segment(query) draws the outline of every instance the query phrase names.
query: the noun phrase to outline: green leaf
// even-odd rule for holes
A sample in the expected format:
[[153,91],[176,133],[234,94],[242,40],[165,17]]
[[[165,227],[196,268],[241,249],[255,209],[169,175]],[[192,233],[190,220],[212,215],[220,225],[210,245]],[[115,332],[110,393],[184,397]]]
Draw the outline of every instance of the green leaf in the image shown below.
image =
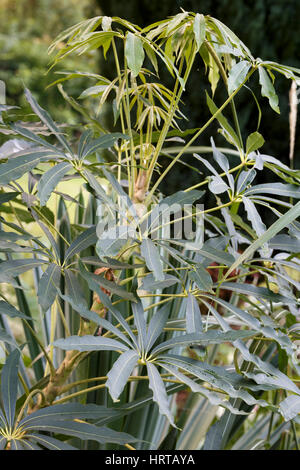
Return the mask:
[[127,135],[120,133],[111,133],[109,134],[103,135],[96,139],[90,141],[88,140],[86,145],[84,146],[83,147],[80,156],[81,159],[83,159],[90,155],[94,154],[98,149],[107,149],[113,147],[115,143],[116,143],[118,139],[129,139],[128,135]]
[[52,191],[56,188],[57,185],[66,174],[69,170],[73,168],[71,164],[67,162],[62,162],[57,164],[43,174],[37,186],[37,193],[40,200],[41,207],[45,205],[51,195]]
[[161,414],[166,416],[172,426],[176,427],[174,421],[174,419],[170,410],[168,402],[168,398],[164,384],[162,379],[156,367],[151,363],[147,362],[147,368],[149,379],[149,386],[153,393],[153,400],[158,404],[159,410]]
[[124,351],[128,350],[128,347],[116,340],[104,337],[98,336],[86,335],[81,337],[79,336],[70,336],[65,339],[59,339],[54,341],[53,345],[62,349],[66,350],[89,351],[99,351],[103,350],[116,351]]
[[133,333],[132,332],[129,326],[125,320],[122,315],[118,310],[111,302],[108,296],[100,289],[99,289],[97,285],[94,286],[92,282],[90,286],[90,287],[97,293],[102,303],[122,326],[138,350],[138,343],[137,339]]
[[29,270],[42,265],[43,264],[47,263],[47,261],[38,259],[19,259],[17,260],[5,261],[0,264],[0,282],[7,282],[12,278],[17,276]]
[[[108,291],[117,295],[123,299],[127,299],[132,301],[136,301],[136,297],[134,293],[128,291],[124,288],[112,281],[108,281],[103,275],[96,275],[85,270],[80,260],[79,265],[80,273],[89,284],[93,282],[94,287],[98,285],[105,288]],[[91,290],[95,290],[95,288]],[[1,269],[0,271],[1,274]],[[1,268],[1,264],[0,267]]]
[[138,340],[140,351],[144,352],[146,341],[146,323],[144,315],[145,315],[143,307],[141,300],[138,300],[138,302],[132,304],[132,309],[134,317],[134,321],[137,328],[138,334]]
[[262,96],[268,98],[271,108],[279,114],[280,114],[280,110],[278,104],[279,102],[278,97],[275,91],[275,89],[269,76],[266,70],[261,66],[258,68],[259,74],[259,82],[261,86],[261,92]]
[[199,264],[194,268],[195,269],[188,272],[188,276],[190,280],[191,281],[195,283],[199,290],[204,291],[212,291],[212,285],[213,285],[211,277],[209,273]]
[[140,38],[136,35],[128,31],[125,43],[125,55],[129,69],[130,69],[134,78],[138,75],[142,67],[144,59],[145,54],[144,53],[143,44]]
[[107,377],[106,386],[109,390],[110,395],[114,402],[120,401],[118,399],[122,392],[133,370],[137,363],[139,355],[135,350],[130,350],[123,353],[117,360],[114,364],[111,370],[108,372]]
[[122,432],[118,432],[105,427],[99,427],[93,424],[71,421],[61,421],[49,420],[47,424],[33,425],[31,427],[32,431],[36,429],[41,431],[52,432],[75,437],[84,440],[94,440],[103,444],[108,443],[123,444],[136,441],[136,439],[128,434]]
[[124,245],[133,240],[136,239],[136,229],[128,225],[115,225],[115,226],[103,231],[101,234],[98,233],[96,248],[96,251],[99,257],[101,258],[109,256],[117,256]]
[[16,342],[14,338],[9,334],[8,334],[6,330],[0,328],[0,341],[4,341],[3,342],[11,345],[18,349],[17,343]]
[[149,270],[153,272],[153,274],[155,281],[162,281],[166,278],[163,272],[163,265],[158,249],[151,239],[147,238],[142,240],[141,247],[140,246],[142,256],[145,260],[147,266]]
[[282,401],[280,402],[279,407],[282,414],[286,422],[296,417],[300,412],[300,396],[298,395],[290,395]]
[[18,318],[31,319],[31,317],[26,316],[10,304],[4,301],[0,301],[0,314],[8,315],[10,318],[14,318],[16,317]]
[[155,281],[153,274],[151,273],[144,277],[142,282],[140,288],[147,291],[153,291],[159,289],[163,289],[171,286],[177,283],[180,283],[180,280],[174,276],[167,274],[166,273],[165,277],[163,281]]
[[205,18],[203,14],[196,13],[195,18],[193,24],[193,30],[195,37],[198,51],[199,50],[205,39],[206,31]]
[[[40,444],[47,449],[52,450],[78,450],[78,449],[65,442],[52,437],[48,436],[44,434],[40,434],[36,433],[32,434],[26,433],[26,438],[29,439]],[[29,442],[27,441],[22,441],[25,442]]]
[[163,329],[167,321],[170,311],[170,305],[166,305],[161,308],[157,310],[157,311],[152,317],[149,323],[147,332],[146,343],[146,354],[150,350],[163,331]]
[[77,419],[98,419],[113,415],[118,412],[115,410],[101,405],[97,405],[89,403],[85,404],[79,403],[67,403],[63,404],[56,404],[42,408],[28,415],[20,421],[20,426],[30,429],[31,425],[46,424],[49,419],[53,420],[61,421]]
[[[222,113],[219,113],[217,117],[218,121],[221,125],[227,132],[231,138],[234,144],[239,148],[240,145],[238,136],[228,121]],[[207,105],[212,115],[214,115],[218,110],[218,108],[210,97],[206,91],[206,93]]]
[[231,69],[229,73],[228,82],[228,92],[230,96],[241,84],[242,84],[246,77],[251,67],[251,65],[248,61],[244,60],[235,64]]
[[48,112],[41,108],[29,90],[25,88],[25,95],[28,102],[33,110],[47,127],[48,129],[52,131],[63,146],[72,156],[72,150],[62,133],[52,119],[48,113]]
[[38,291],[38,302],[42,309],[44,313],[49,309],[55,300],[57,293],[57,289],[60,284],[61,272],[61,268],[57,264],[51,263],[47,268],[43,274],[39,282]]
[[210,344],[221,344],[225,342],[233,342],[239,339],[247,338],[252,336],[257,332],[252,330],[234,330],[226,332],[218,330],[209,330],[202,333],[191,333],[177,336],[166,341],[161,343],[151,351],[151,356],[157,356],[162,352],[166,350],[181,346],[181,347],[185,347],[197,344],[206,346]]
[[71,244],[67,250],[65,256],[65,262],[71,257],[87,248],[92,245],[95,245],[98,239],[96,232],[96,226],[92,226],[80,234]]
[[1,193],[0,196],[0,205],[10,201],[16,198],[20,193],[18,192],[10,192],[6,193]]
[[20,359],[20,352],[16,349],[10,353],[10,354],[7,358],[6,362],[2,369],[1,380],[1,393],[3,405],[4,410],[9,428],[13,426],[15,414],[15,409],[18,390],[18,367]]
[[269,300],[275,302],[290,303],[294,301],[293,297],[289,297],[275,293],[265,287],[261,287],[247,283],[229,282],[225,282],[221,284],[221,288],[226,290],[230,290],[239,293],[255,297],[256,298],[261,298]]
[[274,194],[278,196],[291,197],[296,199],[300,199],[300,186],[295,185],[291,184],[277,183],[264,183],[262,184],[255,185],[250,188],[246,190],[244,194],[248,196],[251,195],[255,195],[257,196],[261,194]]
[[186,311],[186,332],[189,333],[197,333],[202,332],[203,329],[202,324],[201,314],[198,302],[196,298],[191,294],[189,293],[187,298]]
[[110,331],[126,343],[132,348],[132,345],[125,335],[116,327],[110,322],[104,318],[100,317],[97,313],[92,310],[88,309],[86,305],[81,302],[76,301],[71,297],[67,295],[62,294],[60,290],[58,290],[59,295],[64,301],[69,303],[74,310],[83,318],[87,320],[91,321],[109,331]]
[[45,155],[40,152],[36,152],[30,154],[30,153],[9,159],[8,163],[0,163],[0,185],[4,185],[16,180],[17,180],[21,177],[26,173],[33,169],[40,161],[41,155]]
[[283,215],[273,224],[267,229],[265,233],[252,243],[238,258],[231,266],[225,275],[222,280],[226,279],[232,271],[233,271],[241,264],[246,260],[259,248],[266,242],[269,240],[285,227],[298,217],[300,214],[300,202],[299,202]]
[[254,151],[258,150],[260,148],[264,145],[265,141],[262,135],[258,132],[254,132],[248,136],[246,143],[246,153],[247,155]]

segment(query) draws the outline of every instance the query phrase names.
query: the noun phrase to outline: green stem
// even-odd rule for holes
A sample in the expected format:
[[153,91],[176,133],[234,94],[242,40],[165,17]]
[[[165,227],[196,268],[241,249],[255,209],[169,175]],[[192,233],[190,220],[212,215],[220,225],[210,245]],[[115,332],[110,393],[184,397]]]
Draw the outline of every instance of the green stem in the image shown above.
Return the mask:
[[217,117],[223,110],[231,101],[233,97],[237,94],[242,87],[252,75],[256,69],[254,66],[247,75],[242,83],[229,97],[223,104],[214,114],[199,130],[190,140],[177,155],[162,174],[158,179],[152,188],[148,195],[147,200],[151,200],[152,196],[159,185],[166,175],[175,164],[179,158],[183,155],[186,149],[190,147],[190,146],[206,129]]

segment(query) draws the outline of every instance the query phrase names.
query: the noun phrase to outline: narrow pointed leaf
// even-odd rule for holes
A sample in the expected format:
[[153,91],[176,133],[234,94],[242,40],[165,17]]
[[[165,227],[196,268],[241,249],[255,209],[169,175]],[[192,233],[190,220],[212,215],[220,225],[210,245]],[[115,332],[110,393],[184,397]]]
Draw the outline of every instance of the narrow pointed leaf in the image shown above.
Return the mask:
[[242,339],[254,336],[256,332],[252,330],[234,330],[226,332],[223,332],[219,330],[211,330],[201,333],[192,333],[181,335],[179,335],[164,342],[163,342],[152,350],[151,353],[152,356],[156,356],[162,352],[166,350],[181,346],[181,347],[185,347],[197,344],[207,346],[210,344],[220,344],[226,342],[233,342],[238,339]]
[[15,308],[15,307],[8,303],[4,301],[0,301],[0,314],[6,315],[10,317],[11,318],[16,318],[14,317],[26,319],[30,319],[32,318],[25,315]]
[[57,164],[43,174],[37,186],[38,196],[39,197],[41,206],[44,206],[47,202],[52,192],[56,187],[57,185],[66,174],[69,170],[73,168],[69,162],[62,162]]
[[118,432],[105,427],[99,427],[92,424],[73,421],[61,421],[49,420],[47,424],[33,425],[30,429],[35,430],[58,433],[61,434],[76,437],[83,440],[94,440],[103,444],[108,443],[123,444],[136,441],[136,439],[128,434],[122,432]]
[[198,288],[202,291],[211,291],[213,283],[209,273],[199,264],[198,264],[194,270],[189,271],[188,275],[191,281],[195,283]]
[[157,311],[152,317],[149,323],[148,328],[146,340],[146,352],[148,352],[156,341],[162,332],[167,320],[170,313],[170,309],[169,305],[165,305],[165,306],[158,310]]
[[48,112],[41,108],[31,93],[28,89],[25,89],[25,95],[28,102],[34,111],[45,125],[46,125],[48,129],[52,131],[63,146],[72,156],[72,151],[70,147],[62,133],[52,119],[48,113]]
[[78,303],[74,301],[71,297],[67,295],[63,295],[60,291],[58,291],[60,296],[64,301],[69,303],[74,310],[83,318],[87,320],[91,321],[107,330],[112,332],[126,343],[131,347],[132,346],[130,342],[124,334],[110,322],[104,318],[100,317],[97,313],[92,310],[88,309],[86,305],[82,303]]
[[55,438],[48,436],[44,434],[40,434],[36,433],[32,434],[26,433],[26,437],[35,442],[50,450],[80,450],[75,447],[63,441],[61,441]]
[[274,236],[285,227],[299,217],[300,213],[300,202],[299,202],[283,215],[274,223],[267,229],[265,233],[261,236],[244,251],[238,258],[230,267],[223,279],[227,278],[229,274],[237,268],[241,264],[246,260],[258,249],[266,242],[270,240]]
[[46,261],[37,259],[20,259],[16,260],[6,261],[0,263],[0,282],[5,282],[4,279],[8,280],[21,274],[29,270],[37,267],[42,265],[46,263]]
[[3,367],[1,377],[1,393],[3,404],[3,406],[7,421],[9,427],[12,427],[14,422],[15,410],[18,388],[18,369],[20,358],[20,352],[16,349],[10,353],[10,354],[7,358],[5,365]]
[[168,398],[165,387],[164,383],[156,367],[151,363],[147,362],[147,368],[149,379],[149,386],[153,393],[153,400],[158,404],[159,410],[161,414],[167,417],[172,426],[176,427],[171,411],[169,407]]
[[65,339],[59,339],[54,341],[53,345],[62,349],[66,350],[89,351],[99,351],[103,350],[118,351],[125,351],[129,348],[120,342],[113,339],[108,338],[99,336],[86,335],[81,337],[79,336],[70,336]]
[[228,79],[228,92],[230,96],[241,84],[242,84],[246,77],[251,67],[251,64],[247,61],[240,61],[233,66],[230,71]]
[[93,226],[81,233],[72,243],[67,250],[65,256],[65,261],[66,261],[71,257],[92,245],[95,245],[97,241],[96,227],[94,226]]
[[38,293],[38,301],[41,307],[43,312],[45,312],[50,308],[54,301],[56,297],[57,293],[57,289],[60,284],[61,273],[61,269],[57,264],[51,263],[43,274],[39,282]]
[[141,301],[140,300],[137,302],[132,304],[132,308],[134,316],[134,321],[137,328],[138,334],[138,339],[140,350],[143,352],[145,348],[146,340],[146,323],[144,315],[144,311],[143,306]]
[[197,333],[202,332],[203,328],[202,323],[200,308],[197,300],[193,295],[189,293],[187,298],[186,311],[186,332],[189,333]]
[[151,239],[147,238],[142,240],[141,247],[141,254],[144,259],[149,270],[153,272],[153,275],[156,281],[164,281],[163,265],[158,249]]

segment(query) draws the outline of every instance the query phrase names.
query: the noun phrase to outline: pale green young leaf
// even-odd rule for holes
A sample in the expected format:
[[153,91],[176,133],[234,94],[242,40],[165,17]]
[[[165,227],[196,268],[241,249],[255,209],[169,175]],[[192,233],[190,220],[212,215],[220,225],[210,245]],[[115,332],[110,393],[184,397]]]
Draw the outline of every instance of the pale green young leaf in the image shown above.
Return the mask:
[[143,43],[139,37],[135,34],[128,32],[125,43],[125,55],[129,69],[130,69],[134,78],[138,75],[142,67],[144,60],[145,55],[143,45]]

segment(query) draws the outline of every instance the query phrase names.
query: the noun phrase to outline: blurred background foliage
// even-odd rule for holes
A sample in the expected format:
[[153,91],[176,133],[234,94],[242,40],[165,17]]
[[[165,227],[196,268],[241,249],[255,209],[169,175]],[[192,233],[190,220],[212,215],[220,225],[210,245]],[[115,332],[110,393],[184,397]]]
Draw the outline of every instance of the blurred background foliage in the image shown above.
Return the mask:
[[[43,107],[47,109],[56,120],[73,124],[81,122],[82,117],[68,105],[64,101],[56,87],[52,87],[45,91],[46,86],[59,77],[54,73],[64,70],[76,70],[94,72],[109,76],[112,74],[110,61],[104,62],[97,50],[82,56],[70,56],[53,70],[46,74],[49,63],[47,48],[58,33],[79,21],[100,14],[125,18],[141,26],[145,26],[180,12],[180,8],[213,16],[219,19],[237,34],[247,45],[255,56],[300,68],[300,38],[298,29],[300,18],[300,0],[150,0],[131,0],[126,2],[118,0],[0,0],[0,79],[5,81],[7,89],[7,104],[26,106],[23,94],[23,83],[29,88]],[[267,98],[260,100],[262,115],[260,130],[266,141],[263,152],[272,155],[289,164],[289,81],[277,75],[275,85],[279,98],[281,114],[277,114],[269,107]],[[204,102],[199,102],[200,88],[205,87],[210,91],[210,87],[202,69],[195,67],[190,79],[182,110],[189,120],[180,122],[183,129],[198,127],[210,116]],[[240,124],[244,139],[257,128],[258,110],[251,92],[245,88],[240,94],[236,104],[242,120]],[[171,193],[182,186],[182,181],[188,181],[190,185],[199,177],[185,166],[170,172],[167,187],[162,188],[164,193]],[[64,89],[76,99],[84,89],[92,84],[84,79],[78,78],[64,83]],[[208,145],[211,134],[218,145],[225,146],[226,142],[217,133],[217,122],[198,140],[197,145]],[[296,150],[294,166],[299,169],[300,132],[296,136]],[[219,86],[215,94],[215,102],[221,104],[226,96]],[[255,94],[258,89],[258,81],[257,77],[248,84]],[[171,86],[171,76],[160,77]],[[274,176],[270,173],[267,177],[271,182]],[[266,180],[266,172],[261,176]],[[168,164],[162,160],[162,165]],[[107,126],[111,125],[108,119]]]

